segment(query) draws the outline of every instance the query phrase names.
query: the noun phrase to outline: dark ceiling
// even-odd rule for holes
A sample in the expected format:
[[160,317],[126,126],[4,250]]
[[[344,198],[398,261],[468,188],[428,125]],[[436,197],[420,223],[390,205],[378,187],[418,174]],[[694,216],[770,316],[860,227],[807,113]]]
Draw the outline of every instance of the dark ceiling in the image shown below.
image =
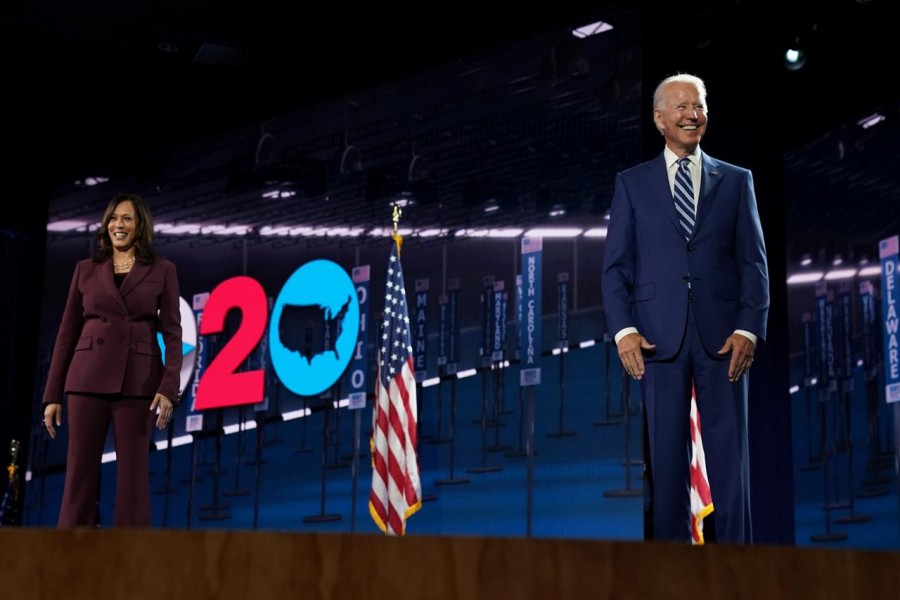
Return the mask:
[[[352,1],[331,4],[278,1],[120,2],[102,0],[88,4],[7,2],[0,17],[7,113],[14,136],[41,150],[40,161],[53,188],[49,219],[96,218],[113,192],[130,188],[151,197],[158,222],[372,226],[390,221],[381,199],[403,190],[416,195],[420,207],[407,214],[413,227],[544,223],[543,207],[564,202],[581,223],[598,223],[609,201],[614,173],[646,155],[645,66],[649,55],[685,53],[707,67],[713,99],[742,96],[740,118],[771,129],[772,151],[785,154],[785,193],[793,253],[832,244],[853,246],[897,224],[897,99],[881,69],[891,60],[869,54],[887,48],[897,58],[885,1],[840,0],[813,6],[792,2],[700,1],[683,10],[662,10],[652,3],[570,3],[496,10],[477,4],[384,6]],[[778,49],[798,34],[812,53],[806,69],[788,74],[779,66]],[[578,42],[564,34],[569,27],[598,19],[615,23],[614,31]],[[853,122],[875,108],[890,112],[882,126],[860,133]],[[842,139],[841,157],[854,158],[826,184],[812,184],[828,169]],[[306,200],[261,201],[261,191],[291,187]],[[489,196],[502,199],[506,210],[501,217],[485,217],[479,204]],[[772,64],[763,81],[743,78],[742,64]],[[88,189],[71,183],[90,174],[110,176],[109,184]],[[833,191],[852,192],[855,208],[848,213],[847,202]]]
[[[177,20],[141,27],[128,51],[135,68],[110,67],[119,79],[143,78],[118,94],[92,90],[109,109],[91,109],[101,127],[66,122],[63,128],[83,128],[84,133],[65,133],[66,140],[110,139],[105,151],[92,151],[84,170],[60,181],[50,207],[50,222],[65,219],[96,219],[114,190],[133,189],[151,199],[157,223],[245,224],[257,231],[264,225],[370,227],[390,224],[389,200],[407,194],[417,202],[404,221],[410,226],[454,229],[477,225],[522,225],[542,222],[545,208],[561,203],[578,216],[599,223],[608,204],[614,172],[639,159],[641,82],[640,23],[636,9],[615,7],[592,12],[615,25],[609,33],[579,40],[566,33],[571,26],[589,22],[562,11],[553,19],[525,21],[498,37],[499,22],[456,13],[440,20],[437,34],[414,31],[434,21],[399,13],[379,27],[365,27],[365,13],[353,15],[346,27],[337,28],[338,14],[281,13],[279,20],[264,16],[230,21],[226,36],[192,34],[164,34],[181,28]],[[228,64],[199,63],[203,45],[224,37],[234,40],[230,49],[208,51]],[[152,37],[189,48],[193,61],[167,55],[145,40]],[[87,175],[109,176],[109,183],[92,189],[71,183]],[[496,216],[485,216],[482,204],[492,197],[504,207]],[[262,193],[294,191],[297,196],[262,200]],[[148,116],[137,115],[131,105],[143,107]]]
[[561,5],[548,10],[487,11],[477,3],[458,3],[444,8],[410,3],[377,3],[348,0],[333,3],[268,0],[130,1],[99,0],[83,5],[61,2],[20,2],[5,4],[0,38],[4,39],[4,63],[18,109],[27,113],[38,112],[59,130],[53,141],[76,168],[99,161],[123,163],[149,149],[168,147],[356,92],[491,48],[589,18],[598,10]]

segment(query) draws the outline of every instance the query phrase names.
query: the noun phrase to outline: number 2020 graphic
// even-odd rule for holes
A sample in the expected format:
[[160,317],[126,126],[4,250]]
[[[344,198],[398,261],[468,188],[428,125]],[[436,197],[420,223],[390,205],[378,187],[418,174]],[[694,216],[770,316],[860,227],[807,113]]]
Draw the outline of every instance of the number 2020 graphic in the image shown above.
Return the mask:
[[[346,271],[335,263],[327,260],[315,260],[300,266],[285,282],[272,308],[267,344],[275,372],[282,384],[296,394],[306,396],[316,395],[326,390],[338,380],[352,357],[357,341],[359,326],[359,303],[355,286]],[[242,315],[239,327],[200,375],[195,402],[195,410],[259,403],[264,399],[265,373],[263,369],[237,371],[262,340],[269,320],[267,297],[261,283],[248,276],[237,276],[221,282],[210,294],[203,312],[199,330],[200,335],[212,335],[224,332],[226,318],[230,311],[237,310]]]

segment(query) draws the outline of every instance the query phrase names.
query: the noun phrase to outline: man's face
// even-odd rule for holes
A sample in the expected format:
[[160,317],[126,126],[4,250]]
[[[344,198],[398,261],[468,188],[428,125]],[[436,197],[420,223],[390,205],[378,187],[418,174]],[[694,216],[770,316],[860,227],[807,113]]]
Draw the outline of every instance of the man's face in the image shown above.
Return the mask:
[[705,132],[707,121],[706,106],[697,89],[693,84],[682,82],[673,82],[663,88],[663,99],[662,106],[654,110],[654,119],[657,127],[665,137],[667,146],[679,156],[684,156],[693,152],[699,143]]

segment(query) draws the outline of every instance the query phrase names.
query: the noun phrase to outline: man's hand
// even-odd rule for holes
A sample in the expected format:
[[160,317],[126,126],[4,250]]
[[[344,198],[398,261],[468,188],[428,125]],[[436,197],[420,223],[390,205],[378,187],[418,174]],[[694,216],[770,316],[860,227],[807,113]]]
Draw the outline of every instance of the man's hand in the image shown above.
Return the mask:
[[737,333],[733,333],[726,340],[724,345],[718,352],[719,355],[725,355],[731,352],[730,362],[728,372],[729,381],[733,383],[736,382],[745,374],[752,364],[755,350],[755,346],[751,340],[742,334]]
[[650,351],[655,350],[656,346],[651,343],[638,333],[629,333],[620,339],[617,345],[617,352],[621,362],[626,372],[636,380],[640,380],[643,376],[645,371],[642,351]]

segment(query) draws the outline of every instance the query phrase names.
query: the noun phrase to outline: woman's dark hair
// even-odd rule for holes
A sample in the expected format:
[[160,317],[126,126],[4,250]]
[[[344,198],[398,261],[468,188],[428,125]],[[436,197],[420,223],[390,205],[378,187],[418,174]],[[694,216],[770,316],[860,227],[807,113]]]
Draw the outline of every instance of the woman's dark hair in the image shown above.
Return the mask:
[[146,202],[140,195],[129,193],[117,195],[111,199],[103,215],[100,227],[96,233],[98,244],[98,249],[93,258],[95,262],[102,262],[111,257],[113,249],[109,236],[108,226],[117,206],[124,201],[131,201],[135,211],[135,254],[136,260],[142,263],[152,263],[157,256],[153,248],[154,238],[154,229],[152,215]]

